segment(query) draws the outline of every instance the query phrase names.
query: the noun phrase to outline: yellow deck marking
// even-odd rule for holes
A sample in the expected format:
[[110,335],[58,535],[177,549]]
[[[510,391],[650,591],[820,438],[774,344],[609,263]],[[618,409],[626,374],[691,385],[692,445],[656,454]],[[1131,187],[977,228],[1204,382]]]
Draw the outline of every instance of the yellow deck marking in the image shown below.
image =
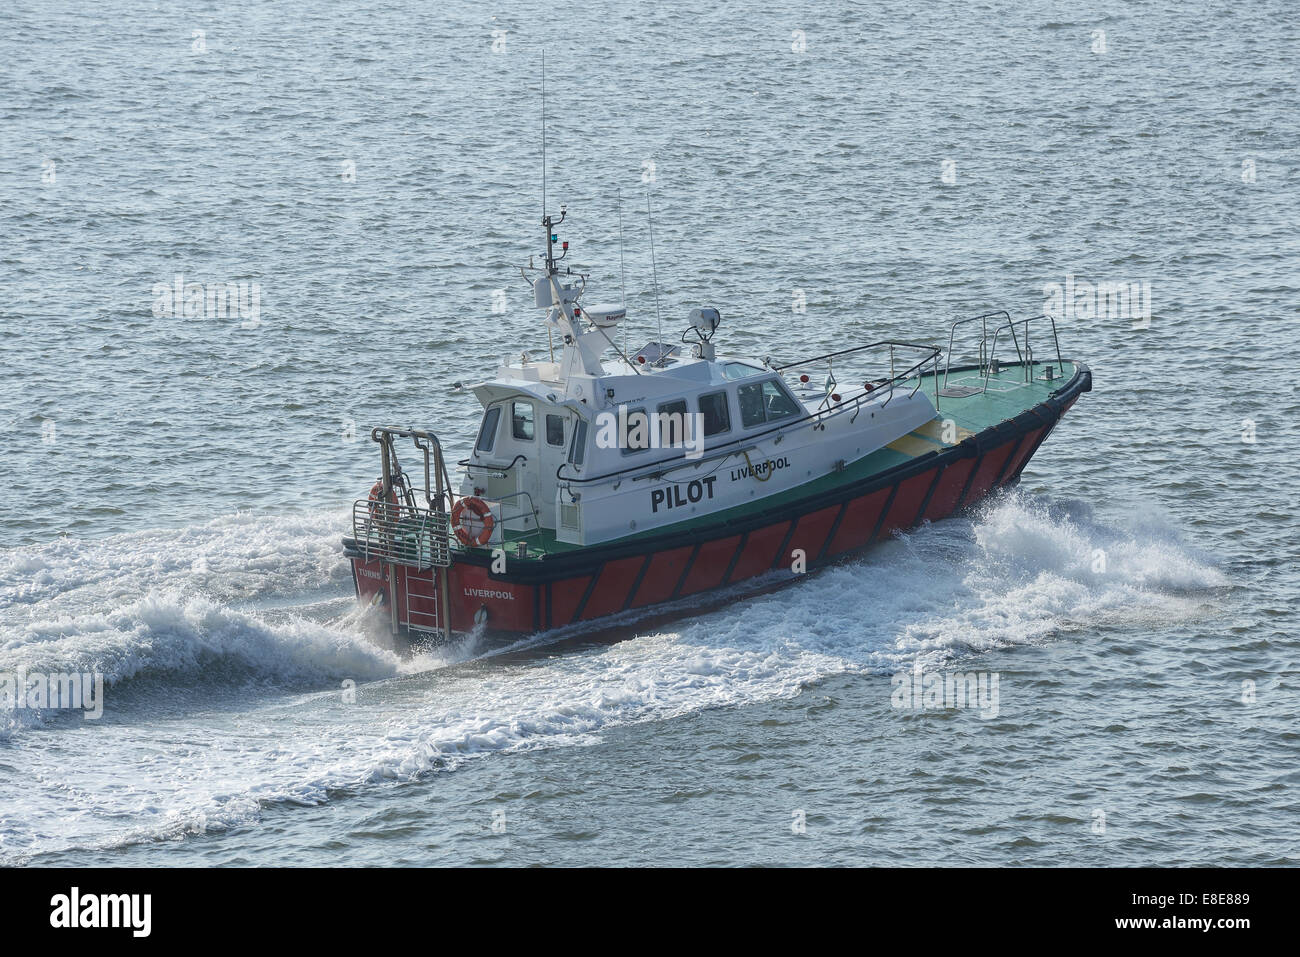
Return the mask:
[[[911,432],[887,444],[888,448],[911,457],[916,457],[937,449],[950,447],[950,443],[943,442],[944,419],[933,419]],[[954,421],[955,437],[954,445],[974,434],[972,431],[959,426]]]
[[[941,417],[932,420],[915,430],[911,434],[922,435],[947,447],[950,443],[944,442],[943,436],[945,419]],[[953,426],[955,430],[955,440],[952,444],[957,444],[975,433],[971,430],[962,427],[953,422]]]
[[910,457],[916,457],[937,450],[941,445],[934,442],[918,436],[914,433],[909,433],[887,444],[888,448]]

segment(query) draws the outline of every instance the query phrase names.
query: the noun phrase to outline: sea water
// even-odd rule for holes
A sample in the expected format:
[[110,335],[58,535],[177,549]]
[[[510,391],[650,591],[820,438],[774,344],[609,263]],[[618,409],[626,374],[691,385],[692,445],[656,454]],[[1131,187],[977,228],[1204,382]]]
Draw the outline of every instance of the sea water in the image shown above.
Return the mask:
[[[49,864],[1295,864],[1297,852],[1296,328],[1300,137],[1294,5],[970,4],[596,4],[588,8],[363,2],[204,7],[20,0],[0,11],[0,355],[0,675],[101,675],[104,712],[10,703],[0,714],[0,862]],[[463,388],[519,354],[547,355],[547,334],[515,267],[541,254],[541,51],[547,51],[548,210],[567,204],[567,265],[592,273],[592,301],[627,299],[630,315],[615,335],[633,349],[660,335],[675,338],[695,305],[719,308],[721,352],[787,360],[886,338],[946,345],[949,321],[993,309],[1056,314],[1063,353],[1091,364],[1096,382],[1032,460],[1018,489],[781,588],[740,591],[657,615],[503,643],[475,639],[406,656],[357,603],[339,540],[380,465],[367,429],[381,423],[429,428],[462,458],[477,428],[477,401]],[[970,679],[983,707],[946,695]],[[652,268],[646,194],[655,209]]]

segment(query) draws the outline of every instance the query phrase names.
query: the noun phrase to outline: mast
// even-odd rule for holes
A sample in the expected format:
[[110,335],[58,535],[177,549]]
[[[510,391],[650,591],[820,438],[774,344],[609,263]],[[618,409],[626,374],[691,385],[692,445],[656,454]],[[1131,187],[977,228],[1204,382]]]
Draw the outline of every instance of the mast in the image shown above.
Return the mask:
[[541,110],[542,142],[542,210],[544,220],[547,215],[546,179],[547,178],[546,159],[546,145],[545,82],[545,53],[543,49],[542,54]]
[[[557,229],[567,218],[567,204],[561,204],[559,219],[552,218],[547,208],[547,166],[545,96],[545,59],[543,50],[542,65],[542,225],[545,231],[546,245],[544,277],[532,281],[536,306],[548,309],[548,322],[563,331],[564,344],[561,362],[561,376],[566,379],[574,370],[597,376],[601,374],[600,353],[602,349],[593,340],[602,340],[623,358],[638,376],[642,373],[613,342],[603,328],[594,324],[591,330],[584,333],[579,322],[577,301],[586,284],[587,275],[566,270],[568,275],[576,275],[580,286],[560,280],[559,262],[568,256],[569,242],[559,240]],[[621,206],[620,202],[620,262],[622,258],[621,237]],[[555,243],[560,243],[561,251],[556,255]]]
[[542,87],[541,91],[542,107],[541,112],[542,134],[542,221],[546,234],[546,274],[548,278],[558,274],[557,262],[567,254],[568,241],[563,243],[563,253],[559,258],[555,257],[553,247],[558,238],[554,231],[564,220],[567,214],[566,206],[562,204],[560,220],[554,222],[548,212],[546,187],[547,177],[546,118],[545,83],[545,53],[543,49],[542,56]]
[[660,314],[657,280],[657,265],[656,265],[650,190],[647,186],[647,214],[649,227],[650,247],[652,263],[652,272],[654,287],[655,308],[657,328],[657,346],[659,353],[656,359],[657,364],[662,365],[665,357]]

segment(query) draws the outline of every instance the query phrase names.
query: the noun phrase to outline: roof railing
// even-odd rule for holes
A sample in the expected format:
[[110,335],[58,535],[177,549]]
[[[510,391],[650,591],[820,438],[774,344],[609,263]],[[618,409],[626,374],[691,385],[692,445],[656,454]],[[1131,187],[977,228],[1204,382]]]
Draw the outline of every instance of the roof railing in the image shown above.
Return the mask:
[[[709,449],[703,459],[686,459],[677,455],[667,459],[637,463],[614,471],[586,477],[563,474],[570,464],[564,461],[556,470],[557,481],[578,485],[585,485],[614,479],[658,476],[684,466],[694,466],[701,462],[739,453],[752,445],[754,441],[803,423],[812,422],[815,427],[823,427],[827,419],[844,414],[851,414],[855,419],[864,401],[876,399],[886,389],[885,405],[892,399],[894,391],[913,378],[917,379],[909,394],[913,396],[922,384],[921,370],[930,365],[934,366],[936,378],[941,350],[935,346],[892,340],[884,340],[780,365],[767,364],[772,371],[782,374],[801,366],[825,361],[829,364],[835,359],[873,349],[889,348],[890,377],[877,380],[862,379],[862,388],[835,401],[833,391],[828,389],[826,397],[818,408],[801,416],[784,419],[761,431],[747,432]],[[901,372],[897,371],[898,351],[903,349],[919,350],[924,355]]]

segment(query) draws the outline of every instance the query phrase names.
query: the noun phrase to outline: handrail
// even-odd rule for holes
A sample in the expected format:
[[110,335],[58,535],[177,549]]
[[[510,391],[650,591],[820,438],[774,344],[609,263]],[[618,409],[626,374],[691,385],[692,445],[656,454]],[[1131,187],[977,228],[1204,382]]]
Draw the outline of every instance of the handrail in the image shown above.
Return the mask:
[[[1010,334],[1027,381],[1033,375],[1033,358],[1029,343],[1029,322],[1047,318],[1050,325],[1058,367],[1064,372],[1064,365],[1059,346],[1059,339],[1053,315],[1042,314],[1022,319],[1009,321],[995,329],[992,346],[989,351],[989,367],[990,371],[996,355],[996,349],[1002,331],[1007,330]],[[1022,326],[1025,339],[1025,348],[1022,353],[1015,331],[1016,324]],[[989,372],[985,372],[985,390],[987,390]]]
[[[437,569],[437,606],[443,610],[442,632],[449,641],[451,636],[449,576],[445,570],[450,564],[450,511],[454,508],[455,500],[440,441],[435,434],[421,429],[377,426],[371,429],[371,439],[381,446],[381,495],[354,504],[353,515],[354,536],[367,560],[375,559],[393,565]],[[415,505],[414,492],[398,461],[394,443],[397,438],[410,438],[424,458],[424,495],[429,508],[422,509]],[[397,585],[390,569],[388,574],[392,629],[396,633],[401,627],[398,614]],[[402,487],[405,505],[396,499],[395,486]],[[410,594],[407,590],[407,623],[411,622]]]
[[[1049,313],[1014,320],[1005,309],[993,312],[958,320],[952,323],[950,330],[949,345],[943,380],[946,391],[952,359],[954,338],[957,326],[970,322],[981,321],[982,325],[979,347],[979,372],[984,381],[983,391],[987,391],[989,379],[996,361],[996,350],[1003,332],[1008,332],[1017,355],[1018,364],[1023,368],[1026,377],[1031,377],[1034,364],[1029,323],[1046,318],[1050,324],[1053,343],[1058,365],[1063,369],[1063,360],[1060,353],[1059,340],[1054,318]],[[988,320],[997,317],[1002,317],[1006,320],[994,327],[991,340],[988,328]],[[1018,325],[1023,335],[1023,344],[1017,332]]]
[[[381,445],[382,473],[382,495],[386,498],[392,490],[395,482],[406,488],[409,501],[413,504],[413,491],[405,481],[405,475],[398,462],[393,443],[396,438],[411,438],[415,447],[422,452],[424,463],[424,495],[429,506],[439,511],[448,511],[453,503],[450,479],[446,467],[440,441],[434,433],[419,429],[376,426],[370,430],[371,440]],[[445,507],[443,501],[445,496],[448,500]]]
[[1012,320],[1010,314],[1004,309],[956,320],[951,324],[948,348],[946,354],[943,388],[947,388],[948,376],[952,358],[954,338],[957,326],[974,321],[982,321],[982,329],[979,350],[979,365],[982,372],[989,364],[985,349],[988,339],[987,320],[1000,316],[1004,317],[1009,324]]
[[[494,497],[494,501],[500,502],[503,506],[502,524],[512,521],[530,515],[533,519],[536,527],[540,528],[540,514],[531,494],[526,489],[501,496]],[[508,500],[521,497],[528,499],[528,511],[521,509],[514,515],[504,515],[504,503]]]
[[[518,491],[493,499],[502,504],[502,513],[501,522],[503,530],[503,548],[506,543],[504,535],[505,525],[522,517],[531,516],[533,520],[533,528],[529,530],[524,530],[517,533],[518,537],[514,540],[516,544],[532,537],[536,537],[535,547],[537,551],[543,554],[548,554],[541,535],[542,529],[540,513],[532,496],[528,491]],[[505,515],[505,503],[510,499],[526,498],[528,502],[528,511],[523,510],[521,506],[515,515]]]
[[430,437],[426,434],[411,436],[415,447],[423,453],[425,468],[425,485],[424,490],[426,502],[431,508],[435,507],[435,499],[431,493],[430,480],[430,452],[433,451],[434,467],[437,473],[437,509],[442,510],[442,497],[447,496],[447,511],[455,504],[450,479],[442,453],[440,443],[435,437]]
[[[890,357],[890,377],[882,381],[878,387],[866,389],[863,394],[874,392],[879,388],[889,387],[889,395],[884,404],[892,400],[894,386],[900,381],[905,380],[938,355],[939,351],[936,347],[915,343],[892,340],[883,340],[878,342],[835,352],[778,366],[769,366],[775,371],[780,372],[795,367],[825,360],[828,364],[828,373],[832,381],[838,383],[835,379],[831,360],[839,357],[856,353],[880,346],[888,346]],[[931,353],[900,375],[895,374],[895,348],[910,348],[922,350]],[[828,411],[830,407],[830,389],[819,407],[819,412],[823,404]],[[910,395],[915,395],[921,383],[918,377],[917,385]]]
[[[732,447],[814,420],[817,425],[822,425],[822,419],[853,411],[855,415],[863,399],[878,396],[882,390],[888,389],[887,404],[899,384],[906,381],[942,353],[938,347],[908,342],[883,340],[870,344],[777,366],[768,365],[771,370],[780,374],[786,370],[810,363],[884,346],[892,347],[903,347],[923,350],[927,354],[903,372],[892,376],[878,385],[845,397],[834,407],[820,408],[797,418],[785,419],[763,431],[740,435],[710,450],[709,460],[738,454],[740,450]],[[615,471],[589,477],[567,476],[560,474],[571,463],[563,462],[556,469],[556,481],[584,485],[644,471],[675,469],[688,464],[696,465],[706,460],[702,459],[682,461],[676,456],[649,462],[637,463]],[[910,395],[914,395],[920,387],[922,376],[918,375],[916,384]]]
[[781,372],[795,367],[838,357],[885,345],[915,348],[927,351],[935,350],[938,348],[925,344],[895,340],[881,340],[875,342],[814,357],[802,359],[776,366],[768,366],[774,371]]
[[467,469],[472,468],[507,472],[514,468],[515,464],[522,458],[525,464],[527,463],[527,456],[520,452],[513,458],[509,464],[503,466],[484,463],[475,463],[468,459],[458,461],[458,465]]
[[427,509],[385,500],[360,499],[353,503],[353,540],[366,561],[377,560],[419,569],[444,568],[451,564],[450,550],[449,517],[445,512],[431,508]]

